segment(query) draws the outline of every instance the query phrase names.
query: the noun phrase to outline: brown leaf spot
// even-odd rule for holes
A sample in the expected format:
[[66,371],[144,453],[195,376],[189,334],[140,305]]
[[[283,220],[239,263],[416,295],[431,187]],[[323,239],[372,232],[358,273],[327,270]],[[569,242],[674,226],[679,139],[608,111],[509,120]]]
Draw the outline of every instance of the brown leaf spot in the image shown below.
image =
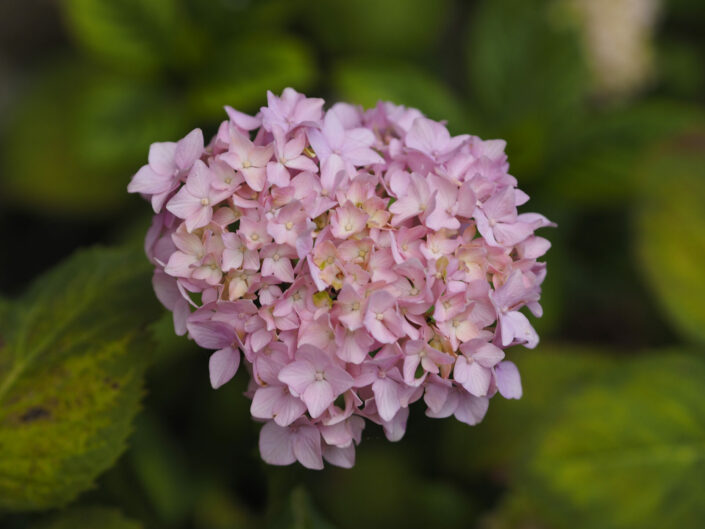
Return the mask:
[[39,406],[35,406],[30,408],[19,418],[22,423],[29,423],[38,420],[50,417],[51,413],[46,408]]

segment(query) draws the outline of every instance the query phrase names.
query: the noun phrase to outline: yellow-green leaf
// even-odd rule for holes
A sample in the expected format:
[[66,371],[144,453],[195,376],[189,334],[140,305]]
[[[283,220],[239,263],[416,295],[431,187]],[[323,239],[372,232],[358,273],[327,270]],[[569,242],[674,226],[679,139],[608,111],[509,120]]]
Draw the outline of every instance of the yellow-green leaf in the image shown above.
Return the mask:
[[551,424],[546,425],[536,441],[534,453],[525,460],[526,472],[519,486],[543,515],[559,528],[580,527],[584,529],[699,527],[705,517],[705,428],[705,401],[702,397],[702,389],[705,385],[705,362],[696,355],[684,356],[668,350],[630,361],[603,377],[601,383],[593,384],[553,405],[559,407],[560,412]]
[[636,219],[636,239],[639,261],[649,285],[672,323],[687,339],[705,343],[705,158],[700,154],[694,156],[685,152],[676,151],[649,158],[641,173],[642,187],[646,189],[641,201]]
[[153,85],[131,81],[91,69],[85,64],[71,64],[61,62],[38,76],[32,88],[20,98],[10,113],[9,124],[12,132],[3,146],[1,192],[17,203],[48,215],[100,215],[115,209],[127,199],[126,187],[132,174],[146,161],[149,144],[154,141],[175,140],[177,135],[187,133],[183,113],[174,112],[174,103],[168,93]]
[[190,102],[193,113],[203,119],[222,119],[226,117],[223,107],[229,105],[246,112],[255,112],[266,103],[266,90],[279,94],[288,85],[302,92],[311,85],[315,77],[315,66],[309,49],[303,42],[295,38],[286,36],[270,36],[256,35],[232,42],[221,43],[210,61],[203,65],[203,69],[195,77],[195,82],[190,94]]
[[196,60],[200,53],[201,40],[177,0],[65,0],[64,9],[69,29],[74,37],[87,51],[111,65],[129,73],[157,70],[165,67],[184,68]]
[[151,291],[149,266],[141,251],[94,249],[78,253],[37,281],[25,295],[12,304],[0,353],[0,508],[8,510],[31,510],[63,505],[91,486],[97,476],[112,465],[125,448],[132,420],[139,408],[143,373],[149,359],[151,347],[146,337],[145,327],[161,313]]

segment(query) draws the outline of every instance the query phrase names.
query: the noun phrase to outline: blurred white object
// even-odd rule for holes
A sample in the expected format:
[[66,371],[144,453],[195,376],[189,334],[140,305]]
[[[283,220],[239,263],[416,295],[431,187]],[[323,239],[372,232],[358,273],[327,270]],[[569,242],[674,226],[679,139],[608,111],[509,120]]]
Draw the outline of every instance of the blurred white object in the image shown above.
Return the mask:
[[568,0],[577,12],[590,67],[592,71],[597,92],[602,96],[623,97],[632,94],[648,83],[654,73],[653,48],[653,37],[661,6],[661,0]]

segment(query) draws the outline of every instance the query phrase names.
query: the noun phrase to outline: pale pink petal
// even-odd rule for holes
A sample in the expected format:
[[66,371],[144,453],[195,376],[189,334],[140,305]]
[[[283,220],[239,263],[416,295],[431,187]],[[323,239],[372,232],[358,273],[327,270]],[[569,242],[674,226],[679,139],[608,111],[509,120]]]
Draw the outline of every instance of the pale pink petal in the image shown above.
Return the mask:
[[175,277],[190,277],[193,268],[198,265],[199,260],[193,256],[176,250],[170,257],[168,262],[165,267],[164,271],[169,275]]
[[327,445],[323,449],[323,458],[329,463],[339,467],[348,469],[353,467],[355,463],[355,447],[353,443],[343,448]]
[[273,410],[274,414],[274,419],[276,423],[282,426],[287,426],[292,423],[302,415],[307,409],[306,404],[299,398],[287,393],[279,399]]
[[199,209],[185,220],[185,224],[188,231],[191,232],[196,229],[206,226],[211,220],[213,211],[211,207],[204,206],[200,206]]
[[289,186],[290,181],[290,175],[287,169],[281,163],[275,162],[269,162],[266,167],[266,176],[269,183],[281,187]]
[[385,422],[383,424],[385,435],[389,441],[396,442],[402,439],[406,430],[406,426],[409,414],[409,408],[400,408],[397,413],[391,421]]
[[204,198],[209,197],[210,191],[210,185],[214,178],[209,169],[202,161],[197,160],[190,172],[187,178],[186,184],[186,188],[193,196],[198,198],[200,202]]
[[194,196],[183,186],[169,201],[167,204],[167,210],[177,217],[184,219],[190,218],[198,213],[203,207],[200,199]]
[[239,351],[235,350],[231,347],[216,351],[210,356],[209,363],[209,370],[211,385],[215,390],[230,380],[236,374],[240,361],[240,355]]
[[289,428],[280,426],[269,420],[260,430],[259,445],[260,452],[263,460],[268,463],[274,465],[288,465],[294,463],[296,459],[293,448],[292,435]]
[[256,167],[249,167],[247,168],[241,168],[240,170],[247,184],[255,191],[262,191],[264,188],[266,177],[266,172],[264,168]]
[[316,371],[313,365],[306,360],[298,360],[288,365],[280,371],[279,380],[288,385],[291,390],[297,395],[302,395],[308,386],[317,380],[315,376]]
[[391,421],[398,411],[401,406],[398,394],[398,390],[397,383],[388,378],[380,379],[375,381],[372,385],[372,389],[375,396],[375,400],[380,417],[385,421]]
[[273,409],[278,401],[283,395],[283,386],[269,386],[267,387],[260,387],[255,391],[250,408],[250,411],[253,417],[263,419],[271,419],[274,415]]
[[469,425],[475,425],[482,421],[487,411],[489,404],[489,400],[484,397],[477,397],[467,394],[460,396],[454,414],[457,419],[462,422]]
[[189,170],[194,163],[202,154],[204,146],[204,140],[202,130],[197,128],[192,131],[177,143],[175,151],[174,158],[176,164],[180,170],[185,171]]
[[325,378],[330,384],[332,389],[337,396],[343,393],[352,387],[353,383],[353,378],[346,370],[334,365],[330,365],[325,368]]
[[173,175],[177,170],[177,166],[174,159],[177,145],[173,142],[159,142],[151,144],[148,158],[149,164],[154,171],[163,175]]
[[165,192],[171,188],[173,180],[170,175],[164,175],[156,173],[148,164],[140,168],[133,177],[127,188],[128,192],[133,193],[156,194]]
[[302,399],[306,405],[312,418],[317,418],[332,404],[336,397],[330,383],[325,380],[314,380],[306,389],[302,395]]
[[471,362],[468,367],[463,386],[469,393],[478,397],[487,395],[491,381],[491,372],[488,368],[483,367],[476,362]]
[[199,346],[208,349],[221,349],[230,346],[234,342],[236,334],[234,329],[229,325],[225,323],[217,321],[190,321],[187,325],[190,335]]
[[494,345],[489,343],[485,343],[478,348],[472,355],[474,361],[485,367],[493,367],[503,359],[505,355],[503,351]]
[[318,470],[323,469],[323,464],[321,450],[321,442],[319,430],[314,426],[300,426],[293,439],[293,451],[296,458],[304,467],[311,469]]
[[424,401],[431,411],[438,413],[445,404],[449,397],[450,389],[447,385],[432,382],[432,383],[426,385],[424,396]]
[[250,162],[253,166],[262,168],[266,166],[267,162],[271,159],[274,153],[274,148],[273,144],[270,144],[266,146],[257,146],[250,152],[249,159]]
[[509,399],[519,399],[522,395],[522,386],[519,372],[515,364],[509,361],[504,361],[495,367],[495,373],[497,388],[502,396]]

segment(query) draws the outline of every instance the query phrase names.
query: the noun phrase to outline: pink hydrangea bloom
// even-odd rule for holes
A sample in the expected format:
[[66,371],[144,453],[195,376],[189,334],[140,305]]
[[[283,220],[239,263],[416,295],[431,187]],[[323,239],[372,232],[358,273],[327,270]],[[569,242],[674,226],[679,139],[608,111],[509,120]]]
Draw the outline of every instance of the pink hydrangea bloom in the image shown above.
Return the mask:
[[451,135],[444,124],[426,118],[420,111],[382,102],[369,111],[341,103],[324,112],[322,101],[287,88],[280,97],[268,92],[266,105],[253,117],[226,106],[227,118],[207,147],[198,128],[177,143],[154,143],[147,164],[136,173],[128,189],[150,199],[157,214],[144,246],[155,269],[153,286],[160,301],[174,313],[175,330],[212,352],[209,362],[210,382],[215,389],[230,381],[242,363],[250,378],[251,414],[264,423],[259,442],[263,460],[279,466],[297,462],[316,470],[325,464],[352,467],[366,419],[382,426],[388,440],[398,441],[404,434],[411,404],[422,401],[430,418],[450,417],[474,426],[484,418],[491,397],[521,398],[522,390],[518,367],[506,357],[511,346],[535,347],[539,339],[522,307],[540,317],[540,286],[545,276],[545,264],[538,262],[551,245],[534,231],[552,224],[542,215],[516,211],[529,199],[509,173],[504,141]]

